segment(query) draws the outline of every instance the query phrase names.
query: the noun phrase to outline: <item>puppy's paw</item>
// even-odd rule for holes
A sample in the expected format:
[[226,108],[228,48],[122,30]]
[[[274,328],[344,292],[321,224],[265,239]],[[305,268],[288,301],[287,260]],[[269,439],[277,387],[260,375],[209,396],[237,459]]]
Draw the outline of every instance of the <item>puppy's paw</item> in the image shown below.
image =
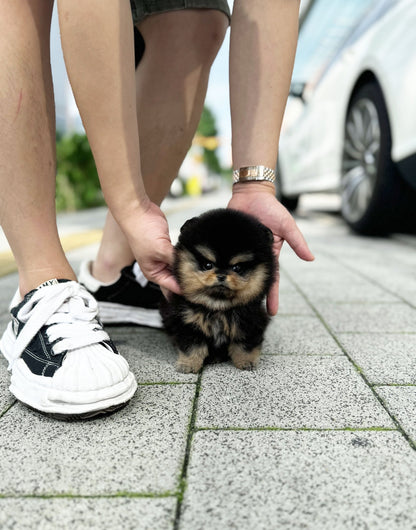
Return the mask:
[[248,352],[244,350],[242,346],[236,345],[232,345],[230,348],[230,356],[233,363],[236,368],[243,370],[252,371],[256,368],[258,364],[261,351],[257,348],[253,350]]
[[176,364],[176,371],[182,373],[186,374],[193,373],[198,373],[199,371],[202,367],[202,363],[200,363],[192,365],[191,363],[187,362],[181,362],[178,360]]
[[180,352],[178,358],[176,365],[176,371],[183,373],[198,373],[201,368],[202,368],[204,361],[208,354],[208,350],[206,346],[195,347],[186,353]]
[[239,369],[241,370],[252,371],[256,369],[258,364],[258,360],[256,361],[249,361],[233,362],[234,366]]

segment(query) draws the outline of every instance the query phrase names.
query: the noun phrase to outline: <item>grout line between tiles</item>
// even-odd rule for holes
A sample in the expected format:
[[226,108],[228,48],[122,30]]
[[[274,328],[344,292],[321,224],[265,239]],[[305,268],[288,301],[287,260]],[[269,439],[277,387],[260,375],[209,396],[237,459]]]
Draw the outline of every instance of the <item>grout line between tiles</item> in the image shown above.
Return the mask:
[[412,449],[416,451],[416,444],[406,432],[393,413],[389,409],[387,405],[380,395],[376,391],[376,390],[371,384],[368,379],[360,368],[349,354],[338,338],[336,334],[313,304],[298,285],[291,275],[286,271],[285,271],[288,278],[309,305],[325,327],[329,333],[341,349],[345,356],[355,369],[364,382],[372,392],[374,396],[386,412],[395,425]]

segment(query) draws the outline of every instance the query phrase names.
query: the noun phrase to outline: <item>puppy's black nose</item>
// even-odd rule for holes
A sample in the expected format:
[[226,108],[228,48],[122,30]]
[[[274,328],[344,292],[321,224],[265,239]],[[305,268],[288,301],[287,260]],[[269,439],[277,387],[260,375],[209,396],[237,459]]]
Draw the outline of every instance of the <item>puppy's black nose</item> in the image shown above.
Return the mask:
[[217,276],[217,280],[222,283],[226,281],[226,275],[224,274],[218,274]]

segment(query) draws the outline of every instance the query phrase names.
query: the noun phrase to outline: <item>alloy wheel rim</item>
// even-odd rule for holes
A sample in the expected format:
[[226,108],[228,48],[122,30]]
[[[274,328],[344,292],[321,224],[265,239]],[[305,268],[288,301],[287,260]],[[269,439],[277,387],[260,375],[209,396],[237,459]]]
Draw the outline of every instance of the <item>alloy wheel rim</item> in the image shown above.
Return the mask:
[[378,169],[381,135],[379,116],[375,105],[371,99],[363,98],[356,101],[349,111],[346,120],[344,145],[342,163],[341,194],[342,200],[342,212],[345,219],[350,222],[356,222],[364,216],[372,197],[376,181]]

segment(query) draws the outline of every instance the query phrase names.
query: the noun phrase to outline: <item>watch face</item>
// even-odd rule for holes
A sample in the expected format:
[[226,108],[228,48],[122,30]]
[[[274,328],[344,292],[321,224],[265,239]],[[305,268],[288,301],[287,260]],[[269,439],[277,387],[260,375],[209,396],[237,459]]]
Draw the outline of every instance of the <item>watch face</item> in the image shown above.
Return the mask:
[[276,181],[275,180],[275,173],[272,169],[262,166],[246,166],[248,167],[243,167],[238,170],[233,171],[234,182],[239,182],[255,180],[261,181],[264,180],[272,182]]
[[243,178],[252,177],[257,177],[262,175],[263,166],[249,166],[240,169],[240,178],[243,177]]

